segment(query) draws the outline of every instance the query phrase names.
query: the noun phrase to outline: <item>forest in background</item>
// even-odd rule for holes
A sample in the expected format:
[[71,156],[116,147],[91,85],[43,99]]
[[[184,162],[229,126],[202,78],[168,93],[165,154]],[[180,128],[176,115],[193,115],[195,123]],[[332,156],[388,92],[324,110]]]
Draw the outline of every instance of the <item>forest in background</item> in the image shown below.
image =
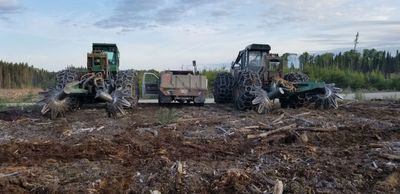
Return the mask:
[[26,63],[17,63],[5,62],[0,60],[0,88],[12,89],[31,88],[46,88],[50,86],[54,86],[55,80],[55,75],[53,72],[49,72],[43,69],[34,68],[33,66],[30,66]]
[[[400,52],[392,53],[385,51],[379,51],[375,49],[365,49],[361,52],[356,52],[352,50],[336,54],[328,53],[312,55],[306,52],[299,56],[301,67],[305,73],[309,75],[312,80],[323,81],[329,83],[336,83],[336,85],[344,89],[348,88],[354,90],[362,89],[369,90],[400,90]],[[43,69],[34,68],[26,63],[13,63],[0,61],[0,88],[46,88],[54,86],[54,72],[49,72]],[[209,90],[212,91],[213,83],[217,74],[222,71],[229,71],[229,69],[223,68],[217,69],[208,69],[202,70],[202,74],[208,77],[209,83]],[[139,78],[140,82],[145,71],[139,70]],[[285,73],[292,71],[299,71],[292,69],[286,68]],[[159,73],[154,70],[149,70],[154,73]]]
[[332,53],[326,53],[319,55],[311,55],[307,53],[304,53],[299,57],[300,63],[303,67],[303,71],[309,75],[311,79],[323,81],[331,83],[336,83],[337,86],[344,88],[375,90],[400,90],[400,56],[399,51],[392,53],[385,51],[379,51],[375,49],[365,49],[360,53],[353,50],[335,55]]

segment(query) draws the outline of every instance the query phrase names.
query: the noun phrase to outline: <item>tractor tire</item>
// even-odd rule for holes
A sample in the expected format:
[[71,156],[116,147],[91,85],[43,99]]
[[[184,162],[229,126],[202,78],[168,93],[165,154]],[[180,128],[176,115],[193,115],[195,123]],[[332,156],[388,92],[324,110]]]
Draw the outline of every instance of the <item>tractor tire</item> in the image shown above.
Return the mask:
[[306,97],[305,99],[304,94],[297,94],[295,95],[291,95],[288,99],[288,105],[290,108],[297,109],[303,107],[304,107],[304,106],[306,102]]
[[292,72],[290,73],[289,73],[284,76],[284,80],[286,80],[290,82],[294,82],[295,83],[308,81],[309,79],[308,75],[305,74],[301,72]]
[[338,100],[343,100],[343,98],[340,94],[342,91],[342,89],[334,86],[336,85],[334,84],[325,84],[324,92],[316,95],[314,95],[314,99],[317,99],[313,102],[315,103],[314,106],[315,109],[337,109],[339,105],[338,104]]
[[251,102],[255,99],[255,95],[251,93],[256,90],[254,89],[256,88],[260,88],[261,86],[261,81],[258,74],[254,72],[250,71],[244,71],[239,73],[238,79],[234,91],[234,98],[235,108],[239,110],[245,111],[246,110],[253,110],[255,106]]
[[78,73],[76,69],[74,68],[69,68],[67,69],[66,69],[56,73],[56,89],[60,90],[64,89],[65,85],[74,81],[75,81],[79,80]]
[[281,108],[288,108],[289,102],[288,98],[279,98],[279,100]]
[[233,96],[234,80],[233,76],[229,73],[228,72],[224,72],[222,73],[218,73],[216,78],[214,82],[213,92],[214,98],[215,103],[229,103],[233,101]]
[[122,71],[119,71],[117,74],[115,84],[117,89],[121,88],[123,92],[126,99],[131,105],[129,108],[134,108],[138,106],[139,96],[139,85],[137,72],[134,70],[126,70]]
[[67,111],[75,110],[75,109],[79,108],[80,104],[80,98],[73,96],[68,96],[60,100],[58,96],[63,93],[64,87],[69,83],[79,80],[79,76],[78,71],[74,68],[68,68],[56,73],[55,78],[56,83],[55,88],[53,88],[44,93],[44,97],[41,101],[45,103],[41,111],[42,114],[45,115],[49,112],[51,119],[55,119],[59,116],[64,116]]

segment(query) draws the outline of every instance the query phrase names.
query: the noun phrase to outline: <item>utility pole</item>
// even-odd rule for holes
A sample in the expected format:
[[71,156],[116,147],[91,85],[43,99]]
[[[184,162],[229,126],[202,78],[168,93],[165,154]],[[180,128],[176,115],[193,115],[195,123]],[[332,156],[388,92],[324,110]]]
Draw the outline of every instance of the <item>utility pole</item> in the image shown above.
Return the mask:
[[358,41],[359,36],[359,32],[357,32],[356,37],[354,41],[354,49],[351,55],[352,55],[351,58],[350,68],[354,68],[354,59],[356,56],[355,54],[357,53],[356,48],[357,50],[357,46],[359,42]]
[[354,41],[354,52],[356,52],[356,49],[359,42],[358,41],[359,36],[359,32],[357,32],[356,37]]

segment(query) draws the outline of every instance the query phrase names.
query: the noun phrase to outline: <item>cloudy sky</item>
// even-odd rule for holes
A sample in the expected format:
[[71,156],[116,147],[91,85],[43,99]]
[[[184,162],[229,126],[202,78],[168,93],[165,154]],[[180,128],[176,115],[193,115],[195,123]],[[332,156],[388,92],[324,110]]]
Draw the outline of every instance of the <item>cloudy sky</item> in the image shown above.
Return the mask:
[[297,53],[351,48],[356,32],[360,33],[360,47],[370,48],[393,49],[400,48],[400,0],[367,0],[363,1],[351,0],[281,0],[277,1],[267,0],[70,0],[66,1],[44,0],[0,0],[0,60],[16,62],[27,62],[37,67],[53,70],[59,70],[70,64],[81,66],[86,65],[86,54],[91,48],[92,42],[104,42],[117,43],[120,50],[122,68],[148,69],[153,68],[157,69],[178,68],[189,65],[194,58],[200,64],[212,64],[229,63],[234,60],[239,50],[252,43],[267,43],[271,45],[272,51],[281,54],[286,52]]

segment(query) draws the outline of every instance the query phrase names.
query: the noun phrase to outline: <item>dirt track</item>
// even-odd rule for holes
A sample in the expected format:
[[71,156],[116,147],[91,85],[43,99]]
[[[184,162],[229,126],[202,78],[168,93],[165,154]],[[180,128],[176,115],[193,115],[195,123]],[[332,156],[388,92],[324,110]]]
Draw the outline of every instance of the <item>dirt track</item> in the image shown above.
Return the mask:
[[[276,109],[265,115],[259,115],[254,112],[238,112],[229,106],[210,104],[203,107],[175,107],[179,118],[175,123],[159,126],[157,113],[161,109],[155,104],[141,104],[139,109],[122,118],[115,119],[107,118],[105,111],[87,108],[71,113],[67,117],[53,121],[39,115],[34,111],[9,110],[0,114],[0,193],[148,193],[155,190],[166,193],[272,193],[276,179],[283,181],[285,193],[400,193],[400,102],[384,101],[381,102],[351,103],[345,102],[339,109],[330,112],[310,109]],[[277,129],[276,133],[264,135]]]

